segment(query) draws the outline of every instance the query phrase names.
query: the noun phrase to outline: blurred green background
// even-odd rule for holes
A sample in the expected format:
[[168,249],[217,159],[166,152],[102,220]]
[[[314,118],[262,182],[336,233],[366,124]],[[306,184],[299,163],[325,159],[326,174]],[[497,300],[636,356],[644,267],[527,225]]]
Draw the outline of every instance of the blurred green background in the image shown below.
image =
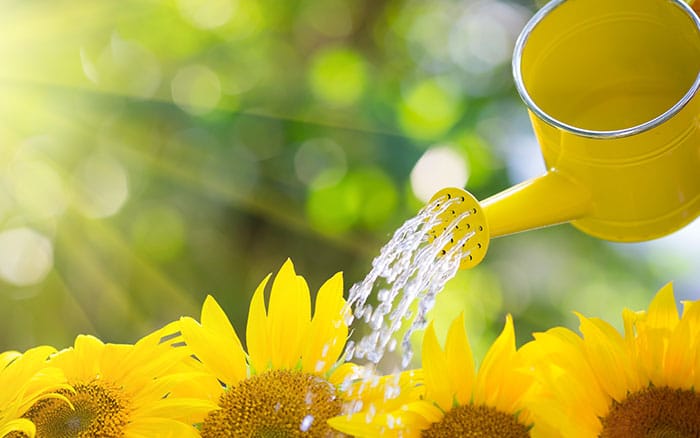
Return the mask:
[[[77,333],[92,333],[109,342],[129,342],[182,315],[197,316],[205,294],[214,294],[243,336],[249,299],[259,281],[291,257],[314,291],[335,272],[344,270],[346,287],[362,279],[383,244],[403,222],[413,216],[433,193],[444,186],[464,186],[481,199],[545,171],[525,110],[514,89],[509,63],[515,39],[538,5],[530,1],[290,0],[172,0],[168,1],[0,0],[0,349],[24,349],[37,344],[70,345]],[[577,326],[572,310],[605,318],[619,327],[621,308],[643,309],[658,288],[673,279],[678,299],[700,299],[700,227],[697,222],[666,238],[642,244],[610,244],[563,225],[493,240],[486,261],[474,270],[461,272],[440,295],[433,313],[439,333],[463,310],[477,357],[493,339],[508,312],[513,313],[519,341],[554,325]]]

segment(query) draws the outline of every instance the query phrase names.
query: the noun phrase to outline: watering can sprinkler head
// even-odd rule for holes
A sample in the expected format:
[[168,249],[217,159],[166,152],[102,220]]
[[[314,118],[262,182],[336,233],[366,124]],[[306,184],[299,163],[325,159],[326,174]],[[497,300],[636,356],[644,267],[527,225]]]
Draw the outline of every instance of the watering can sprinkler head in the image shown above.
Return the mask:
[[[434,196],[433,203],[444,198],[460,199],[439,215],[445,224],[456,218],[483,221],[483,231],[470,236],[478,245],[467,242],[461,268],[472,267],[483,258],[491,238],[566,222],[595,237],[617,242],[634,242],[654,239],[677,231],[700,215],[700,18],[681,0],[552,0],[528,22],[516,43],[513,59],[515,86],[526,105],[543,156],[547,172],[479,202],[461,188],[444,189]],[[445,225],[433,228],[433,239],[445,231]]]
[[435,194],[429,204],[435,209],[436,223],[428,232],[429,241],[432,242],[444,233],[450,233],[450,238],[441,249],[443,255],[450,251],[455,245],[460,245],[459,253],[461,254],[459,269],[466,269],[474,267],[481,262],[486,254],[489,243],[489,234],[488,225],[481,206],[476,198],[468,192],[460,188],[445,188]]
[[[431,241],[447,231],[452,233],[451,239],[442,249],[444,254],[458,242],[462,242],[463,254],[459,269],[466,269],[474,267],[484,259],[489,246],[489,242],[493,238],[565,222],[584,216],[592,210],[593,204],[590,193],[578,184],[554,170],[540,177],[519,184],[480,202],[471,194],[463,189],[454,187],[442,189],[433,196],[428,204],[441,211],[437,216],[438,224],[429,231],[429,237]],[[446,209],[443,203],[449,203]]]

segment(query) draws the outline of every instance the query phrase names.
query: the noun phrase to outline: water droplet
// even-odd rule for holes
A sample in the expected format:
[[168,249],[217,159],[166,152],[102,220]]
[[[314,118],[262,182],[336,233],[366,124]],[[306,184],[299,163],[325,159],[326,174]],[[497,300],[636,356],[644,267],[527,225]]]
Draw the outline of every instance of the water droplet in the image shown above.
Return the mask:
[[349,362],[350,360],[351,362],[355,354],[355,342],[351,340],[350,340],[346,342],[345,355],[345,360]]
[[370,404],[366,412],[365,420],[368,423],[372,422],[376,414],[376,408],[374,404]]
[[400,386],[396,383],[391,383],[393,384],[387,384],[385,389],[384,398],[386,400],[390,400],[395,398],[399,396],[401,392]]
[[300,426],[300,430],[303,432],[307,432],[311,426],[314,420],[314,419],[313,415],[307,414],[303,419]]

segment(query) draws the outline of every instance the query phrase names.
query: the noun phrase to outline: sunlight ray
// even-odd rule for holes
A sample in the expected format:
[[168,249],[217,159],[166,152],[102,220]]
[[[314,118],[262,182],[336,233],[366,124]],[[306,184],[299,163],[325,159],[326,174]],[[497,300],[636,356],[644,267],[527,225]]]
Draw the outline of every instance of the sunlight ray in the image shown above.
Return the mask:
[[149,169],[179,184],[191,187],[197,187],[209,194],[221,197],[231,204],[241,207],[245,211],[272,221],[287,228],[291,231],[322,238],[326,241],[346,250],[361,254],[372,254],[375,250],[373,243],[353,236],[344,236],[336,234],[327,234],[311,226],[306,218],[293,212],[298,208],[290,204],[289,200],[270,191],[262,193],[258,189],[253,197],[241,193],[231,185],[213,178],[202,178],[201,173],[187,166],[183,166],[178,162],[172,162],[162,157],[156,157],[137,149],[123,146],[119,150],[121,157],[130,162],[147,163]]

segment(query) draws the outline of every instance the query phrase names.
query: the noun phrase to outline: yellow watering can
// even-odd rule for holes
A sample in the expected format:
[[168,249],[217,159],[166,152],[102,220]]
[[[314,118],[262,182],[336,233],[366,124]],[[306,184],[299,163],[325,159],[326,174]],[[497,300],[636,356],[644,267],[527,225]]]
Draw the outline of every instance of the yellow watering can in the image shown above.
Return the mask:
[[[688,5],[679,0],[552,0],[526,24],[515,46],[513,64],[515,84],[526,105],[548,170],[544,175],[519,184],[480,202],[460,188],[443,189],[433,197],[433,206],[443,201],[454,203],[440,215],[445,225],[460,215],[469,214],[455,229],[456,241],[467,232],[473,233],[466,244],[470,255],[463,259],[461,268],[477,265],[485,255],[490,238],[570,221],[576,227],[593,236],[607,240],[628,242],[648,240],[671,233],[695,219],[700,212],[700,39],[700,20]],[[445,227],[435,227],[434,235],[440,234]]]

